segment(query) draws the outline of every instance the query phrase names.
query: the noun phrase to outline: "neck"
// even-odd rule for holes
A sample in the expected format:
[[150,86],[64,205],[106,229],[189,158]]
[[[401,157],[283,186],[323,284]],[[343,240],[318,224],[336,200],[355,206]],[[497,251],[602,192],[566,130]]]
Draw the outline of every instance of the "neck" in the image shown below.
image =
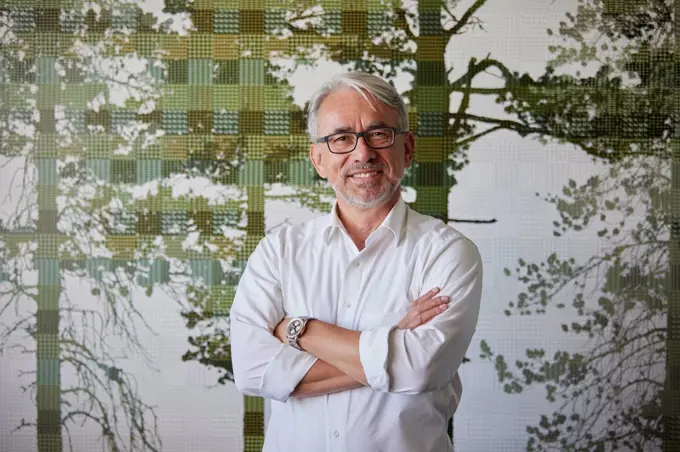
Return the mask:
[[349,204],[340,198],[337,201],[337,214],[344,227],[359,250],[363,250],[365,246],[365,241],[372,232],[379,227],[398,201],[401,195],[401,191],[399,187],[390,200],[383,204],[369,209],[359,207]]

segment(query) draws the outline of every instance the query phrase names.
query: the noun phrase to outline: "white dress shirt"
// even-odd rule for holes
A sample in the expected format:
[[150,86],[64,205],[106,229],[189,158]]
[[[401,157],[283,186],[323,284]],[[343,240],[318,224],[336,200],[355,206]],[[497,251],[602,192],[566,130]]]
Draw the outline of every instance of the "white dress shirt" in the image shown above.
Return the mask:
[[[383,222],[368,238],[364,249],[359,252],[336,215],[336,207],[328,214],[297,225],[285,227],[265,237],[253,253],[241,278],[230,313],[232,358],[236,386],[242,393],[271,399],[271,412],[263,452],[445,452],[453,450],[446,426],[459,404],[462,388],[458,371],[476,328],[482,288],[482,262],[476,246],[459,232],[439,220],[417,213],[400,200]],[[317,397],[298,398],[289,396],[318,358],[283,343],[273,336],[273,330],[283,318],[303,315],[361,333],[359,351],[368,386]],[[449,307],[429,322],[413,330],[401,330],[395,326],[406,314],[411,303],[435,286],[451,298]]]

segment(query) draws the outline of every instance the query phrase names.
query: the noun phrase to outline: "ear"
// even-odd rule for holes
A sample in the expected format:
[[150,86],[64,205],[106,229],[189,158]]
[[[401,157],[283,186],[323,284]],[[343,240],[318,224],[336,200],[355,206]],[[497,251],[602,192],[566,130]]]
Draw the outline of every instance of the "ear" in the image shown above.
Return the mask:
[[412,164],[414,158],[415,146],[415,139],[413,134],[410,130],[404,134],[405,156],[405,168],[410,168]]
[[309,155],[310,159],[316,170],[318,174],[321,178],[326,179],[327,175],[322,160],[322,152],[319,147],[314,144],[310,144],[310,148]]

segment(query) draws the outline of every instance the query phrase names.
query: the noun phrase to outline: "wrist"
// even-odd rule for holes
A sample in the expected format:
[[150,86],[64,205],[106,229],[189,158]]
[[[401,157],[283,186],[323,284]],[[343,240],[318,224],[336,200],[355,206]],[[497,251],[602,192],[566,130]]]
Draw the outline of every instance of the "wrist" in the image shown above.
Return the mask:
[[320,322],[316,319],[309,319],[306,324],[305,330],[302,335],[298,338],[298,342],[303,351],[307,351],[312,338],[320,325]]

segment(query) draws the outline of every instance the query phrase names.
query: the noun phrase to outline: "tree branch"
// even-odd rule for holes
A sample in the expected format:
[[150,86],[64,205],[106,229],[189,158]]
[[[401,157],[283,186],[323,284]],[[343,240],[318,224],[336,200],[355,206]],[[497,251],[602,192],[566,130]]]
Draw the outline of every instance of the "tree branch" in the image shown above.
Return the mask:
[[487,57],[477,63],[476,59],[472,58],[469,65],[468,71],[458,79],[450,84],[449,87],[452,93],[455,90],[459,90],[466,86],[471,86],[473,78],[480,73],[485,71],[491,67],[495,67],[500,70],[506,81],[506,86],[517,79],[516,75],[511,72],[504,64],[497,60]]
[[[459,34],[463,27],[466,26],[473,15],[478,10],[486,3],[486,0],[477,0],[463,15],[460,20],[458,20],[456,24],[449,32],[450,36]],[[452,20],[456,21],[455,17],[450,10],[445,4],[444,8],[450,16]]]
[[448,221],[451,222],[463,223],[484,224],[492,224],[497,222],[497,219],[483,220],[461,219],[453,218],[449,218]]
[[456,147],[461,147],[469,144],[484,136],[485,136],[503,128],[503,127],[499,125],[488,129],[484,131],[464,139],[455,143]]
[[535,128],[517,121],[484,117],[467,113],[463,115],[463,119],[498,125],[502,128],[514,131],[523,137],[532,134],[537,134],[548,135],[551,133],[549,130],[541,128]]

